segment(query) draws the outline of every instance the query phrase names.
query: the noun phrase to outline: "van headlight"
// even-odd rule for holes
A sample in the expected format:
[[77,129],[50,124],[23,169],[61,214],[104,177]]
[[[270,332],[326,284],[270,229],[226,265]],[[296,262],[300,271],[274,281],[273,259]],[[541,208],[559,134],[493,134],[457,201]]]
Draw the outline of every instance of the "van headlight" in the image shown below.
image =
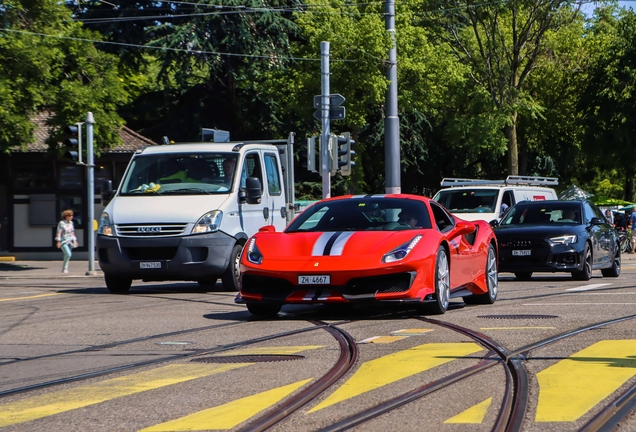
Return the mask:
[[422,238],[422,235],[418,235],[408,242],[401,245],[384,255],[381,261],[385,263],[390,263],[394,262],[399,261],[405,258],[416,245]]
[[215,232],[219,230],[221,222],[222,216],[222,211],[218,210],[214,210],[207,213],[202,216],[196,223],[192,230],[192,234],[203,233]]
[[98,230],[98,234],[109,236],[114,236],[114,226],[111,222],[109,214],[107,212],[103,212],[100,219]]

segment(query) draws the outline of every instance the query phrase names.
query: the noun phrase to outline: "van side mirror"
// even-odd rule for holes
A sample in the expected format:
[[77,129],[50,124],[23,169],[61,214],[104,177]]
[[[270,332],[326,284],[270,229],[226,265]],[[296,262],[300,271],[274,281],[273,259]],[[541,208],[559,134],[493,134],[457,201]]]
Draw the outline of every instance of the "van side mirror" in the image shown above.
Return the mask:
[[101,189],[101,202],[103,206],[105,206],[109,203],[113,196],[114,192],[113,193],[112,181],[110,180],[105,180],[102,182]]
[[239,192],[239,203],[256,204],[260,204],[262,195],[261,186],[260,180],[256,177],[248,177],[245,184],[246,184],[245,188],[241,188]]

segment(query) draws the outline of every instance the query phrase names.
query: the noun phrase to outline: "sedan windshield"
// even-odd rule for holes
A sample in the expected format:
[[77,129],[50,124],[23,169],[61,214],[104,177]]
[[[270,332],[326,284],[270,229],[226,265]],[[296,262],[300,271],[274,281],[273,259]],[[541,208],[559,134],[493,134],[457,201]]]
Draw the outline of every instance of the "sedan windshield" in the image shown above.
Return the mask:
[[546,203],[537,203],[519,204],[512,208],[505,216],[500,225],[517,225],[540,224],[550,223],[561,224],[581,224],[581,209],[580,205],[573,203],[566,203],[550,204]]
[[231,153],[210,153],[188,154],[171,153],[163,154],[140,155],[133,159],[122,182],[121,195],[161,195],[165,194],[178,195],[222,194],[230,192],[238,155]]
[[303,231],[340,231],[387,230],[391,231],[400,230],[431,228],[431,223],[425,202],[405,199],[381,198],[352,198],[347,199],[322,202],[311,206],[289,225],[285,232],[289,233]]

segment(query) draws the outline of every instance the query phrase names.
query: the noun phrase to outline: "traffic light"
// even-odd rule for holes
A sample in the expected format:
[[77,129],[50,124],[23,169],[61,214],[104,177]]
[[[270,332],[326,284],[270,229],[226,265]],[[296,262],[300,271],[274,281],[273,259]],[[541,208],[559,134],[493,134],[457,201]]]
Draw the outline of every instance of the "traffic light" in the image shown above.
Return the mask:
[[331,147],[332,155],[332,175],[339,171],[344,176],[349,176],[351,173],[351,167],[356,165],[355,164],[352,159],[355,152],[351,148],[355,143],[355,141],[351,139],[351,135],[349,132],[345,132],[339,136],[332,136],[332,149]]
[[301,147],[300,153],[300,157],[301,165],[309,171],[313,172],[317,172],[316,165],[316,140],[317,136],[311,136],[313,137],[307,138],[306,147]]
[[70,159],[80,164],[82,163],[82,159],[81,132],[81,123],[74,125],[70,125],[65,128],[64,131],[68,138],[65,139],[63,143],[69,150],[65,153],[65,157]]

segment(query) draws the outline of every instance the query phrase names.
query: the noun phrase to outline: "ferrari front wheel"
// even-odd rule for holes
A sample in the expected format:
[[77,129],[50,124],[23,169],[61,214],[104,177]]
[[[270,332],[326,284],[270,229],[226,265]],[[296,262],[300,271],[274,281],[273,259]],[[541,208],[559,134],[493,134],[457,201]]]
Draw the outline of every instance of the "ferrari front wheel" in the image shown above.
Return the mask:
[[261,317],[275,317],[280,310],[282,305],[275,303],[253,302],[247,302],[246,305],[249,312],[253,315]]
[[445,248],[441,246],[438,248],[435,271],[435,287],[434,302],[425,304],[424,306],[425,312],[432,314],[444,314],[448,308],[450,296],[450,273],[448,257]]

